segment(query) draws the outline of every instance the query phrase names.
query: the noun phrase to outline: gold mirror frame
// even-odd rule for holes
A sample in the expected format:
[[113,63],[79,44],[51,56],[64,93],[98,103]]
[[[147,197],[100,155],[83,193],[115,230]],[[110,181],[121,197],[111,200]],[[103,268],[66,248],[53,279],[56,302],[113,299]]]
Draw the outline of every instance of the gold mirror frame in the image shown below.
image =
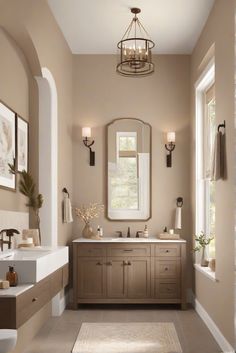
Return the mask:
[[[117,222],[115,221],[122,222],[128,222],[132,221],[134,222],[138,221],[141,222],[145,222],[152,218],[152,126],[148,123],[140,119],[136,118],[129,117],[125,117],[123,118],[118,118],[114,119],[109,123],[106,126],[106,159],[105,157],[106,163],[106,210],[105,214],[107,219],[110,221]],[[149,166],[150,172],[149,179],[150,183],[149,190],[150,195],[149,196],[149,215],[150,216],[145,219],[111,219],[109,216],[108,211],[109,213],[108,206],[108,191],[109,193],[108,186],[108,146],[108,130],[111,125],[118,121],[126,120],[128,119],[140,122],[150,127],[150,142],[149,146],[150,152],[150,168]]]

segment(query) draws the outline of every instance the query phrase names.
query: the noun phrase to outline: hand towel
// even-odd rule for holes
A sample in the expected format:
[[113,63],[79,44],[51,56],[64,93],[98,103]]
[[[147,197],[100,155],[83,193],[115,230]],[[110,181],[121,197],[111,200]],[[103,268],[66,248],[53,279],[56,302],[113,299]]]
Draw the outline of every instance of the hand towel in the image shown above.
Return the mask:
[[181,229],[182,227],[182,207],[176,207],[175,223],[175,229]]
[[216,135],[214,143],[214,147],[212,159],[211,174],[211,179],[212,181],[216,181],[220,179],[225,179],[226,177],[226,149],[225,134],[223,134],[220,130]]
[[65,223],[69,223],[73,222],[72,212],[72,208],[70,199],[68,194],[64,193],[63,208],[63,222]]
[[226,137],[225,133],[221,135],[221,140],[220,157],[220,173],[221,179],[226,179],[227,175],[226,175],[227,170],[226,165]]

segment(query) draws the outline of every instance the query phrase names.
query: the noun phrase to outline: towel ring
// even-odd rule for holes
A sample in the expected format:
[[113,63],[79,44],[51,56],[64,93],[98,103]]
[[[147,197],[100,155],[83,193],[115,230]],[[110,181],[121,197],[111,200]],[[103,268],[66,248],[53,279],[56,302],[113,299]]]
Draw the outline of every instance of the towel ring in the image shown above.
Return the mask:
[[220,131],[220,127],[221,128],[225,129],[226,127],[226,126],[225,119],[223,124],[219,124],[218,127],[218,133]]
[[62,189],[62,192],[67,194],[69,198],[69,193],[65,187]]
[[182,197],[178,197],[176,200],[176,203],[177,207],[182,207],[183,205],[183,198]]

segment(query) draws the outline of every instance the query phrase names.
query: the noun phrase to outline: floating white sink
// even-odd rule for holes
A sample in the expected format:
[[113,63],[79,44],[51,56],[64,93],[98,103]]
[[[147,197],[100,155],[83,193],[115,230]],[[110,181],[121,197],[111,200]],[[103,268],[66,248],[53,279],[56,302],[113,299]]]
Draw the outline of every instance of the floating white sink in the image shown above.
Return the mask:
[[14,266],[15,270],[18,274],[19,283],[33,283],[38,282],[52,273],[67,263],[68,263],[68,247],[58,247],[54,249],[40,247],[39,249],[23,250],[19,249],[11,251],[7,251],[0,254],[0,278],[4,280],[9,266]]

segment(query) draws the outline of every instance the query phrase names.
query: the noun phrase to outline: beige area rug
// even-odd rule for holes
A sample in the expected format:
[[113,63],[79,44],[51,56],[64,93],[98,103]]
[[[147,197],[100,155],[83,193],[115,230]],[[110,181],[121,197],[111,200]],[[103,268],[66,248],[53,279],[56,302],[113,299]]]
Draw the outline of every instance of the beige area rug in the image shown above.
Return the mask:
[[83,323],[80,330],[72,352],[73,353],[182,353],[181,346],[173,323],[131,323]]

